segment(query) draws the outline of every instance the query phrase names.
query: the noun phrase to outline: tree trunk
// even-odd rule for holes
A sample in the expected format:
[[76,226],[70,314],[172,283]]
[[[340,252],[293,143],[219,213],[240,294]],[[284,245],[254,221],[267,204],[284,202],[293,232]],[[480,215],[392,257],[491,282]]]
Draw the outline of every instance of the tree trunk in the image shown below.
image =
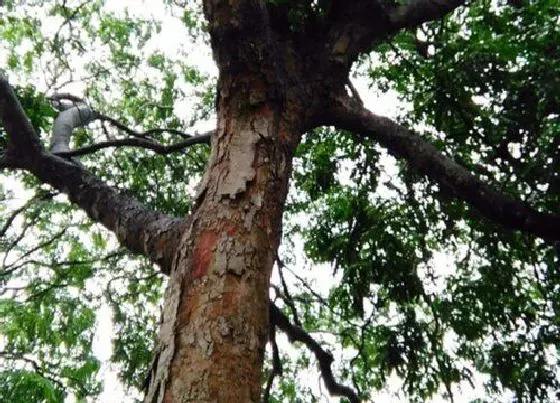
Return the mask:
[[[255,402],[260,400],[261,374],[269,322],[269,281],[281,236],[283,209],[287,193],[293,155],[301,134],[310,127],[317,108],[317,95],[330,91],[316,77],[310,78],[306,71],[315,71],[317,64],[295,51],[291,42],[280,37],[270,29],[267,9],[261,1],[226,2],[219,0],[205,0],[203,4],[215,59],[220,71],[218,86],[218,120],[216,133],[212,138],[212,150],[208,167],[197,193],[194,209],[174,260],[164,304],[163,321],[155,350],[154,364],[145,402]],[[304,47],[303,54],[312,55]]]
[[256,94],[257,90],[227,97],[228,90],[235,86],[235,82],[222,79],[220,85],[222,96],[219,107],[218,128],[212,140],[212,150],[209,165],[197,193],[196,206],[177,252],[165,297],[163,319],[156,347],[154,365],[146,398],[146,402],[255,402],[260,400],[261,373],[268,328],[268,296],[269,280],[281,235],[283,206],[286,197],[296,136],[291,135],[295,130],[272,99],[267,101],[265,93]]

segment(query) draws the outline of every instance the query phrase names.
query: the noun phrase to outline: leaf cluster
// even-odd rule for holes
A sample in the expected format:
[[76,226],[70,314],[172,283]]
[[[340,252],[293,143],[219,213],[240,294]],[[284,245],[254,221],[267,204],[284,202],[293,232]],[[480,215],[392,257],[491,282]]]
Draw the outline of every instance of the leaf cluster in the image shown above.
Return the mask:
[[[423,401],[438,394],[449,397],[476,384],[475,372],[487,374],[486,394],[497,397],[512,393],[518,401],[555,400],[558,387],[558,246],[527,235],[508,231],[482,218],[476,211],[455,200],[449,190],[428,182],[404,164],[396,161],[374,145],[360,142],[344,133],[326,129],[308,135],[300,147],[289,214],[298,221],[286,230],[286,238],[304,238],[306,259],[321,268],[320,280],[336,279],[329,292],[318,293],[311,273],[292,277],[297,290],[291,296],[306,329],[328,333],[324,344],[338,351],[337,342],[346,348],[341,354],[341,373],[365,398],[386,386],[391,375],[396,373],[409,400]],[[548,211],[557,211],[559,95],[557,44],[559,10],[556,3],[544,0],[513,6],[480,1],[442,20],[423,25],[419,29],[400,32],[360,61],[377,91],[397,93],[405,106],[398,119],[495,188]]]

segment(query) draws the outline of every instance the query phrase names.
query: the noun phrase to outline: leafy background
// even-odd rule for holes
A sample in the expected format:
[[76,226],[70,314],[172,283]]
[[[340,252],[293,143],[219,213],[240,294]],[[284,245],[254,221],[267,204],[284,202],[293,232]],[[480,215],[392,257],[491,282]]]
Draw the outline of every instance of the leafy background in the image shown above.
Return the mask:
[[[553,401],[560,398],[558,366],[560,279],[558,245],[499,227],[453,197],[449,190],[427,180],[377,146],[331,128],[318,128],[306,134],[299,148],[285,220],[284,239],[270,297],[335,356],[335,375],[366,399],[389,393],[390,398],[421,402],[436,397],[466,401]],[[28,402],[97,399],[105,372],[114,370],[130,396],[139,396],[149,362],[165,280],[150,263],[119,248],[113,236],[73,207],[62,196],[25,173],[3,172],[0,181],[0,396],[11,402]],[[400,100],[394,117],[499,190],[547,211],[558,212],[559,193],[560,59],[560,7],[555,0],[494,2],[480,0],[448,17],[399,34],[378,45],[355,66],[354,78],[372,94]],[[33,124],[47,147],[55,111],[45,97],[67,91],[85,97],[95,109],[139,131],[163,126],[193,134],[213,125],[216,71],[207,62],[210,53],[199,1],[148,2],[157,16],[94,1],[37,1],[24,5],[9,1],[0,11],[0,67],[5,70]],[[183,217],[189,212],[192,190],[203,170],[209,149],[200,145],[165,157],[139,149],[112,149],[81,158],[80,163],[106,181],[160,211]],[[283,376],[274,383],[270,401],[312,402],[325,398],[314,384],[318,376],[314,357],[300,345],[291,346],[279,335]],[[96,123],[75,132],[74,148],[104,140],[107,134],[123,136],[108,124]],[[95,345],[110,313],[112,353],[105,359]],[[153,136],[166,145],[181,139],[167,133]],[[5,144],[5,134],[0,130],[0,150]]]

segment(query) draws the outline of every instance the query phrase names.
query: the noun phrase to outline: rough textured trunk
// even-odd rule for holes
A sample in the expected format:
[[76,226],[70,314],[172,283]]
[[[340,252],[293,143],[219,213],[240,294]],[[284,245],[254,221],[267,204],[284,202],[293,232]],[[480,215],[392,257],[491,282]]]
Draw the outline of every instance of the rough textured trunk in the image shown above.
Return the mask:
[[268,298],[270,276],[280,240],[283,208],[287,192],[293,154],[303,130],[306,111],[304,86],[296,85],[302,62],[289,47],[282,45],[268,28],[266,11],[259,2],[225,2],[217,0],[208,0],[204,4],[215,58],[220,71],[218,86],[218,127],[212,139],[212,151],[209,164],[197,194],[196,205],[174,261],[169,286],[165,296],[163,321],[155,351],[156,357],[146,398],[147,402],[253,402],[260,400],[262,366],[267,336],[269,315]]
[[248,92],[234,96],[227,95],[235,83],[223,78],[220,85],[222,92],[217,133],[212,140],[212,153],[208,168],[198,191],[196,206],[180,245],[173,266],[169,286],[165,296],[163,321],[156,350],[156,360],[146,400],[150,402],[248,402],[260,400],[261,372],[268,327],[268,296],[269,280],[280,239],[282,213],[295,145],[291,134],[294,129],[273,100],[267,100],[265,93]]
[[268,327],[268,294],[269,280],[280,239],[282,213],[291,169],[291,161],[301,133],[328,120],[325,115],[333,95],[345,95],[348,70],[362,48],[382,32],[390,31],[392,21],[378,17],[378,24],[372,24],[370,16],[379,14],[377,9],[362,12],[365,6],[350,10],[351,14],[360,16],[358,23],[348,25],[337,15],[331,29],[319,24],[317,34],[308,36],[305,29],[289,28],[290,15],[274,13],[274,2],[203,0],[214,57],[220,71],[218,87],[218,128],[212,139],[211,159],[198,193],[196,205],[175,257],[165,298],[163,321],[155,351],[155,361],[146,398],[146,402],[255,402],[260,400],[262,365]]

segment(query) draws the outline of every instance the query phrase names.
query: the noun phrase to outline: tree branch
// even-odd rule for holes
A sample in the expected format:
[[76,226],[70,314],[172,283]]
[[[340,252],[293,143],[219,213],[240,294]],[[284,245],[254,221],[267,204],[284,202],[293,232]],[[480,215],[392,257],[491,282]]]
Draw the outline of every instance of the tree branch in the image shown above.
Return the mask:
[[275,377],[282,375],[282,366],[280,358],[279,351],[276,339],[276,326],[271,323],[269,327],[269,340],[271,344],[272,348],[272,367],[268,377],[266,385],[263,394],[263,403],[267,403],[270,398],[270,393]]
[[30,249],[24,252],[16,261],[11,264],[6,264],[10,251],[20,242],[24,235],[28,226],[24,227],[24,231],[17,238],[13,240],[9,247],[5,251],[2,263],[2,271],[0,271],[0,277],[4,277],[7,273],[8,274],[21,267],[19,262],[24,260],[38,250],[42,250],[51,245],[56,241],[63,237],[71,226],[75,225],[67,226],[53,235],[48,239],[44,241]]
[[[0,120],[8,136],[7,148],[2,153],[2,164],[0,168],[11,164],[18,165],[29,164],[28,160],[43,151],[39,137],[36,135],[31,123],[25,114],[13,90],[0,70]],[[18,160],[19,164],[15,164],[15,160]]]
[[[195,136],[189,135],[179,130],[170,128],[156,128],[147,130],[143,132],[139,132],[130,128],[117,120],[108,116],[101,114],[99,114],[97,118],[102,121],[107,122],[114,126],[118,129],[134,137],[138,137],[146,140],[149,136],[159,134],[165,133],[169,133],[174,135],[178,135],[185,139],[189,139],[200,136]],[[208,132],[209,135],[212,132]]]
[[162,145],[151,140],[132,137],[133,138],[118,139],[94,144],[70,151],[57,152],[56,155],[67,158],[89,154],[105,148],[128,146],[143,148],[151,150],[160,155],[164,155],[179,151],[190,146],[197,144],[209,144],[212,132],[210,132],[188,138],[185,140],[169,145]]
[[429,21],[440,19],[460,6],[466,4],[468,0],[407,0],[403,1],[363,0],[350,2],[339,0],[333,0],[329,13],[330,26],[327,36],[327,48],[331,49],[331,54],[335,59],[349,66],[357,59],[359,55],[370,50],[375,42],[382,40],[404,28],[412,28]]
[[[15,353],[3,351],[0,351],[0,357],[6,360],[15,360],[23,362],[30,365],[35,373],[44,378],[54,383],[58,386],[61,391],[65,391],[66,387],[60,379],[55,378],[55,376],[60,378],[60,374],[56,374],[48,370],[43,368],[38,362],[25,356],[21,353]],[[81,389],[81,383],[77,381],[76,385]]]
[[283,299],[290,309],[292,313],[294,322],[297,326],[302,327],[301,321],[299,320],[299,316],[296,308],[295,303],[290,293],[286,282],[283,273],[283,269],[285,266],[283,262],[278,256],[276,260],[278,267],[278,271],[282,286],[283,290],[284,297]]
[[410,165],[453,193],[457,198],[470,204],[488,219],[511,229],[525,231],[550,240],[560,240],[560,216],[548,213],[539,212],[524,202],[514,199],[491,188],[465,168],[444,155],[431,144],[411,131],[388,118],[379,116],[374,114],[346,95],[334,99],[325,124],[333,125],[341,129],[352,131],[359,137],[375,140],[388,149],[389,153],[396,157],[405,159]]
[[0,229],[0,238],[3,238],[6,233],[17,216],[29,208],[32,204],[38,200],[45,200],[52,199],[55,193],[51,192],[40,191],[21,207],[11,212],[11,213],[8,217],[5,222]]
[[71,102],[75,104],[85,104],[86,102],[85,100],[72,94],[68,93],[58,93],[58,92],[50,96],[46,97],[46,99],[56,104],[56,103],[60,103],[62,100],[66,100]]
[[[199,136],[191,136],[175,129],[157,128],[142,132],[138,132],[128,127],[115,119],[98,113],[78,97],[67,94],[55,94],[48,99],[58,102],[62,110],[54,123],[50,151],[54,154],[67,158],[89,154],[105,148],[128,146],[139,147],[149,149],[159,154],[164,155],[178,151],[192,145],[204,143],[209,144],[212,131]],[[85,126],[91,121],[97,119],[108,122],[118,129],[123,131],[133,137],[122,139],[112,139],[75,150],[70,150],[70,139],[74,128]],[[169,133],[181,136],[185,140],[168,146],[160,144],[148,138],[148,135]],[[60,101],[64,99],[72,101],[72,105],[63,105]]]
[[319,364],[320,371],[324,382],[331,396],[343,396],[353,403],[359,403],[360,401],[355,391],[348,387],[337,382],[336,381],[332,372],[331,365],[334,360],[332,355],[326,351],[306,332],[301,328],[290,323],[289,319],[284,315],[278,307],[271,302],[269,303],[270,316],[270,323],[280,328],[283,332],[287,334],[288,338],[291,342],[298,341],[303,343],[315,356]]
[[121,244],[133,252],[145,255],[160,266],[164,272],[169,272],[176,245],[183,231],[184,220],[173,218],[165,214],[154,212],[134,199],[123,195],[77,165],[45,151],[11,87],[6,79],[0,73],[0,120],[8,135],[8,146],[3,155],[2,166],[14,169],[24,169],[30,172],[43,182],[68,195],[69,199],[85,211],[91,219],[102,224],[115,233]]
[[398,5],[388,10],[389,19],[391,25],[390,29],[394,32],[399,30],[399,29],[418,26],[425,22],[437,20],[443,17],[457,8],[467,3],[469,0],[406,0],[404,5]]

